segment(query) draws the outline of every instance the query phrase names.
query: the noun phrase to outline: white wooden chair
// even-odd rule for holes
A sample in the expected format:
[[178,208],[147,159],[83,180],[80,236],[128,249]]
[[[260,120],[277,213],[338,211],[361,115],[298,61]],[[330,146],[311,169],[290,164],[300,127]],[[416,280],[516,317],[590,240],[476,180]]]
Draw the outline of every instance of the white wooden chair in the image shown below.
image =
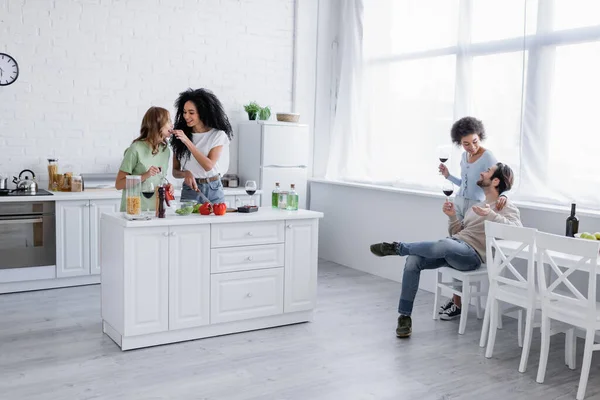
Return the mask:
[[[471,298],[476,298],[477,319],[482,319],[482,302],[481,297],[486,295],[488,292],[482,292],[482,288],[481,283],[488,280],[486,264],[482,264],[477,270],[464,272],[448,267],[442,267],[437,269],[436,276],[436,287],[434,300],[433,319],[437,320],[439,317],[440,302],[443,289],[460,296],[462,305],[458,333],[464,334],[466,327]],[[453,281],[443,281],[443,275],[451,277]],[[477,291],[472,291],[474,287]]]
[[[600,329],[600,305],[597,301],[597,277],[600,273],[598,257],[600,249],[600,243],[537,232],[536,236],[537,252],[537,267],[542,309],[542,327],[541,352],[537,379],[537,383],[543,383],[545,376],[549,352],[551,320],[560,321],[583,329],[586,332],[584,354],[578,390],[576,398],[580,400],[584,398],[591,365],[592,353],[600,349],[600,344],[594,344],[595,333]],[[578,271],[587,275],[587,296],[578,290],[572,281],[572,273]],[[548,264],[549,268],[543,266]]]
[[[536,229],[519,227],[487,221],[485,223],[487,268],[489,280],[489,293],[480,341],[482,348],[489,330],[489,337],[487,341],[486,358],[491,358],[493,353],[498,325],[499,315],[499,301],[515,306],[519,309],[525,310],[525,325],[524,340],[522,340],[522,313],[519,314],[518,328],[519,346],[523,346],[519,368],[519,372],[525,372],[531,343],[535,311],[539,306],[539,297],[536,290],[536,281],[534,257],[535,253],[535,237]],[[514,241],[516,249],[510,254],[498,246],[498,239]],[[515,258],[521,258],[527,260],[527,270],[524,277],[512,263]]]

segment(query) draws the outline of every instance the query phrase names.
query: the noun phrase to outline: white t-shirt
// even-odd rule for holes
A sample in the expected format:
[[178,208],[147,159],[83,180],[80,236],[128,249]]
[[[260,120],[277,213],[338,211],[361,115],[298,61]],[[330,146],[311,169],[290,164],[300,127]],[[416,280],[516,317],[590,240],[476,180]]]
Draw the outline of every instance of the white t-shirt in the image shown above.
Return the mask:
[[219,146],[223,146],[221,154],[215,165],[211,171],[205,171],[204,169],[192,155],[185,161],[182,170],[189,170],[197,178],[208,178],[219,174],[222,176],[226,174],[229,166],[229,140],[225,132],[215,129],[211,129],[210,131],[203,133],[192,133],[192,141],[198,150],[205,155],[207,156],[212,148]]

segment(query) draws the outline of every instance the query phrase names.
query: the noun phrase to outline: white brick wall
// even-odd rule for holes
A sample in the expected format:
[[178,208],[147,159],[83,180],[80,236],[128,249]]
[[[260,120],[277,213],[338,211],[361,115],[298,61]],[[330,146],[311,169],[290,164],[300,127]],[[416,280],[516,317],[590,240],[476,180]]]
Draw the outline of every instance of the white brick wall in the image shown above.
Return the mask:
[[[247,118],[242,106],[253,99],[275,111],[291,111],[294,25],[294,0],[0,0],[0,51],[13,55],[20,65],[20,76],[16,83],[0,89],[0,172],[14,175],[24,168],[33,169],[42,180],[46,180],[46,157],[58,157],[61,168],[70,164],[76,172],[102,172],[117,171],[124,150],[137,135],[143,114],[152,105],[162,106],[174,112],[173,104],[179,92],[191,87],[209,87],[221,100],[236,132],[237,122]],[[237,171],[237,142],[232,142],[230,172]]]

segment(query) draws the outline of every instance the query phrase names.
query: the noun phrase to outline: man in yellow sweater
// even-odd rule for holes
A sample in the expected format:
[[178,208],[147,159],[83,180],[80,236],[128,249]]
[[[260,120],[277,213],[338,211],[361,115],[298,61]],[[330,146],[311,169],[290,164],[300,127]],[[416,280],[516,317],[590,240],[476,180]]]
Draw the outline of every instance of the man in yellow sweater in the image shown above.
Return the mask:
[[[486,241],[484,224],[486,220],[522,227],[518,208],[508,199],[502,211],[495,211],[495,204],[502,193],[511,189],[514,179],[514,173],[508,165],[497,163],[481,174],[477,185],[484,189],[485,201],[475,205],[466,214],[462,221],[457,218],[454,204],[448,201],[443,204],[443,211],[449,218],[449,237],[438,241],[408,243],[398,242],[373,244],[370,248],[371,252],[377,256],[407,256],[403,276],[401,293],[398,310],[399,314],[396,332],[397,337],[409,337],[412,332],[412,324],[411,315],[414,301],[419,285],[420,274],[422,270],[439,268],[443,266],[448,266],[461,271],[470,271],[478,269],[486,257]],[[452,303],[444,307],[443,319],[451,319],[460,315],[460,305]]]

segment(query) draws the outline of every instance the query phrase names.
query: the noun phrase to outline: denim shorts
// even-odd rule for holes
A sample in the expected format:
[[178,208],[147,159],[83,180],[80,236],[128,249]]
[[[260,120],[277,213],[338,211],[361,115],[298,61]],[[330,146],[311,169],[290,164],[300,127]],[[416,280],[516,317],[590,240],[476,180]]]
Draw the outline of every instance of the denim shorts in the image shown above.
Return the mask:
[[[220,178],[219,179],[211,182],[205,183],[197,183],[198,188],[201,193],[212,203],[221,203],[225,202],[225,197],[224,192],[223,185]],[[194,201],[202,203],[206,201],[201,195],[201,194],[197,192],[184,183],[182,188],[181,197],[181,201]]]

